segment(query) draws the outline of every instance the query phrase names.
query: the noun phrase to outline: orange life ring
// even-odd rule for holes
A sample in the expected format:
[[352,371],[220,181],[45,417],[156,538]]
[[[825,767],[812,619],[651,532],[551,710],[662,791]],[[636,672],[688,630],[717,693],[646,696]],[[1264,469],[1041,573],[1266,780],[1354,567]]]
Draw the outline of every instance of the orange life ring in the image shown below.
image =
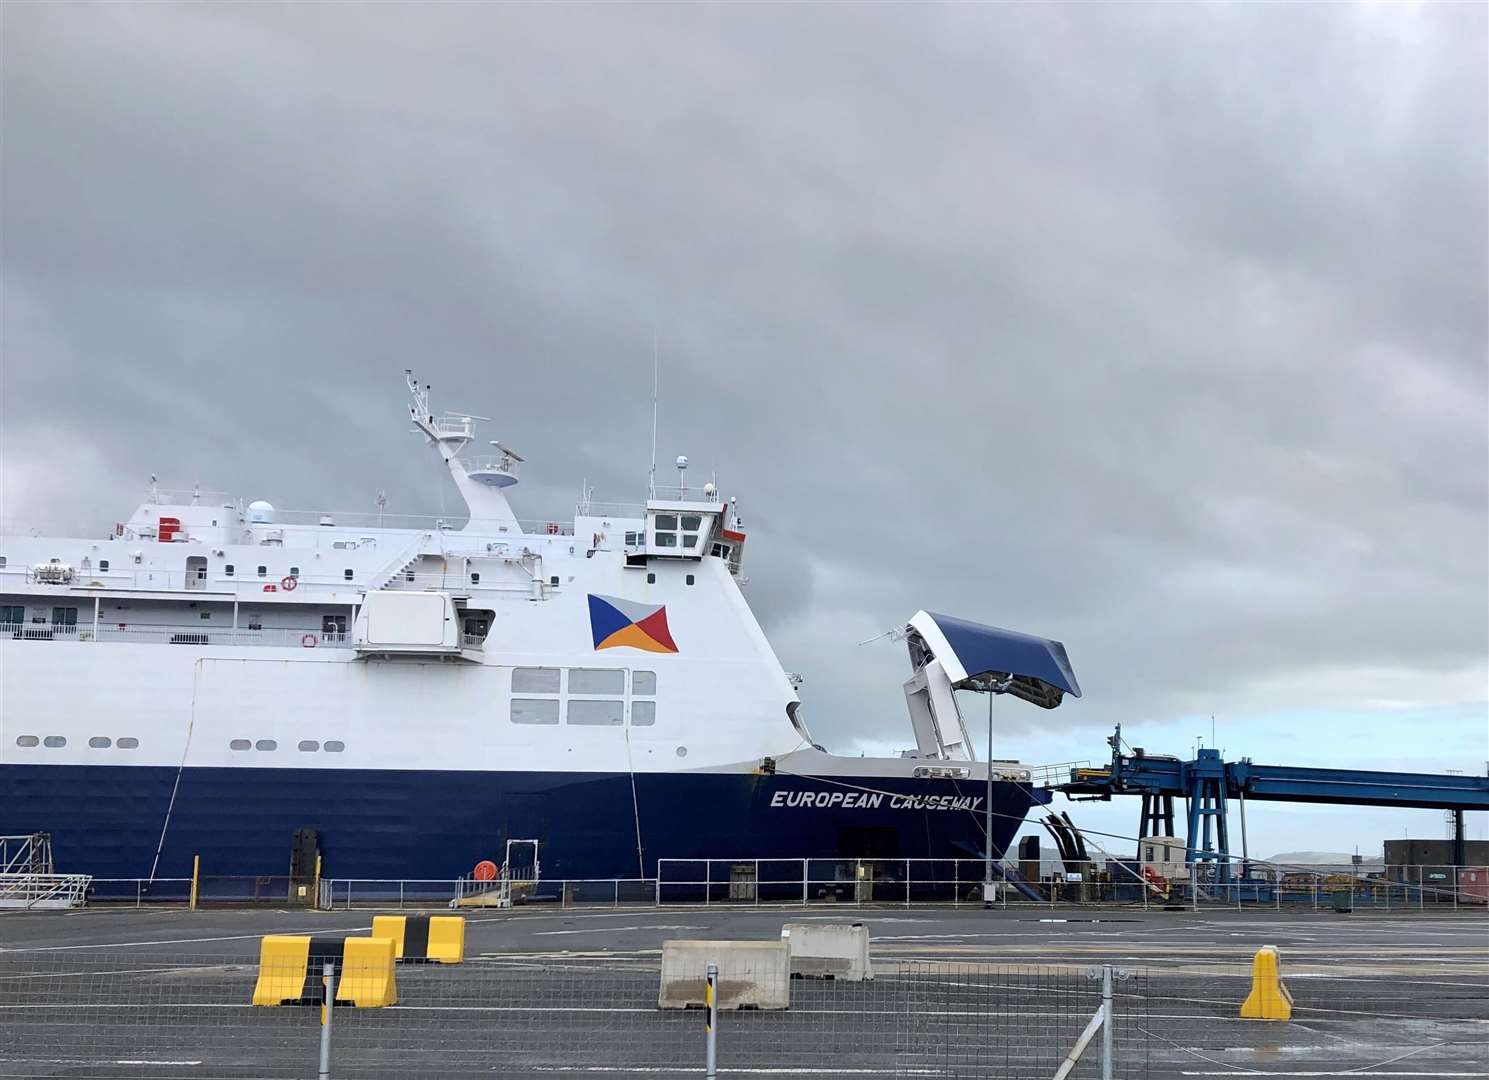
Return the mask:
[[297,578],[293,576],[284,576],[280,582],[280,587],[285,591],[292,591],[297,588],[298,582]]
[[303,647],[310,648],[316,647],[318,643],[318,638],[316,634],[312,633],[307,633],[302,636],[301,643]]
[[491,860],[482,860],[475,865],[473,872],[473,876],[476,881],[492,881],[497,875],[497,867]]

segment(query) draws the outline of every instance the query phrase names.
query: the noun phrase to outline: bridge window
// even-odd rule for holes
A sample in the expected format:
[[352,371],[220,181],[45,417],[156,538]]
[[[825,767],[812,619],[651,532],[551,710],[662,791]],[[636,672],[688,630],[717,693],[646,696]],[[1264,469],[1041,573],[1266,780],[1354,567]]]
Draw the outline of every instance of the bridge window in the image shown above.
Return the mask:
[[558,724],[559,702],[557,698],[526,698],[512,697],[510,705],[510,719],[513,724]]
[[618,699],[582,699],[577,698],[568,700],[567,720],[570,725],[617,726],[624,723],[624,702]]
[[674,548],[678,546],[678,516],[673,514],[657,514],[654,520],[654,537],[655,545],[659,548]]

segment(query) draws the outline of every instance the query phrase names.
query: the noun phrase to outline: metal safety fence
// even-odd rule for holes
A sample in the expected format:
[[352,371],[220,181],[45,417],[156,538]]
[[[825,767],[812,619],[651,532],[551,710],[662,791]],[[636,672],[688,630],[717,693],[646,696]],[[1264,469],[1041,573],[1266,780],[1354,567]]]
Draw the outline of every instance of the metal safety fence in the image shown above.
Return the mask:
[[[282,874],[143,879],[95,879],[69,893],[75,903],[305,906],[326,909],[401,909],[410,906],[464,908],[548,905],[560,908],[608,906],[779,906],[784,907],[983,906],[985,864],[979,859],[662,858],[655,878],[549,878],[515,881],[499,896],[494,883],[470,879],[409,879],[295,878]],[[1082,906],[1199,910],[1436,912],[1489,909],[1489,867],[1317,865],[1305,867],[1252,861],[1223,869],[1214,861],[1153,865],[1134,860],[1106,859],[1064,864],[1061,870],[1042,872],[1006,859],[994,864],[993,903],[1000,908]],[[33,883],[17,882],[13,891],[34,893]]]
[[[330,971],[337,1003],[322,1020],[324,972],[317,963],[261,972],[256,963],[116,954],[0,954],[0,1076],[166,1077],[447,1077],[472,1073],[516,1077],[675,1073],[705,1075],[709,1040],[702,1009],[659,1007],[659,967],[654,957],[631,962],[549,958],[488,959],[459,966],[401,965],[396,969],[396,1005],[374,1008],[352,1006],[341,999],[358,996],[357,972]],[[712,1033],[719,1073],[734,1075],[1052,1078],[1145,1078],[1149,1057],[1148,986],[1144,972],[1120,980],[1110,973],[1110,1023],[1092,1026],[1104,1010],[1102,969],[918,961],[880,964],[867,982],[790,979],[788,1008],[730,1009],[729,981],[780,974],[727,968]],[[266,980],[296,1005],[256,1006],[250,1003]]]

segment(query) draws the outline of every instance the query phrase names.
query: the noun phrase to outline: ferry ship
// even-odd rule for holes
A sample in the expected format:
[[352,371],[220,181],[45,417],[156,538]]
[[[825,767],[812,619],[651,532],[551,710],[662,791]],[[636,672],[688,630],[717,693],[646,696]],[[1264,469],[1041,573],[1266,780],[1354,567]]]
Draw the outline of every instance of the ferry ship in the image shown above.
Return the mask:
[[811,736],[798,693],[800,680],[784,671],[741,592],[746,536],[736,503],[709,483],[691,487],[681,458],[676,488],[650,487],[637,505],[600,505],[585,493],[571,521],[519,522],[509,503],[524,458],[497,440],[477,455],[476,416],[432,410],[429,387],[407,372],[412,425],[440,455],[467,507],[464,521],[408,521],[375,514],[281,512],[266,502],[157,489],[106,537],[0,536],[0,834],[50,833],[57,869],[106,879],[184,877],[198,854],[214,874],[282,874],[293,845],[312,835],[328,876],[451,880],[505,854],[507,841],[534,841],[544,878],[652,878],[662,858],[965,858],[1002,853],[1030,807],[1048,801],[1016,761],[977,762],[955,691],[1011,692],[1049,709],[1080,689],[1060,644],[922,611],[900,628],[911,659],[905,690],[914,745],[898,757],[835,756]]

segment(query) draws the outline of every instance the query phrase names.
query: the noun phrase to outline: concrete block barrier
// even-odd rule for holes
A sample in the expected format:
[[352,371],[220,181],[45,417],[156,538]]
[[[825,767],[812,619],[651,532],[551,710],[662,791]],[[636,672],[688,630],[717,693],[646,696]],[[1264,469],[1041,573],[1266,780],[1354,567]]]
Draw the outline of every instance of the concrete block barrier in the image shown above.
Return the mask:
[[801,977],[827,978],[845,981],[862,981],[873,978],[870,956],[868,928],[861,924],[815,924],[787,923],[782,928],[781,941],[789,945],[791,975]]
[[705,1008],[707,963],[718,964],[718,1010],[754,1009],[781,1010],[789,1008],[790,982],[790,951],[785,941],[734,941],[675,940],[664,941],[658,1002],[659,1009]]

